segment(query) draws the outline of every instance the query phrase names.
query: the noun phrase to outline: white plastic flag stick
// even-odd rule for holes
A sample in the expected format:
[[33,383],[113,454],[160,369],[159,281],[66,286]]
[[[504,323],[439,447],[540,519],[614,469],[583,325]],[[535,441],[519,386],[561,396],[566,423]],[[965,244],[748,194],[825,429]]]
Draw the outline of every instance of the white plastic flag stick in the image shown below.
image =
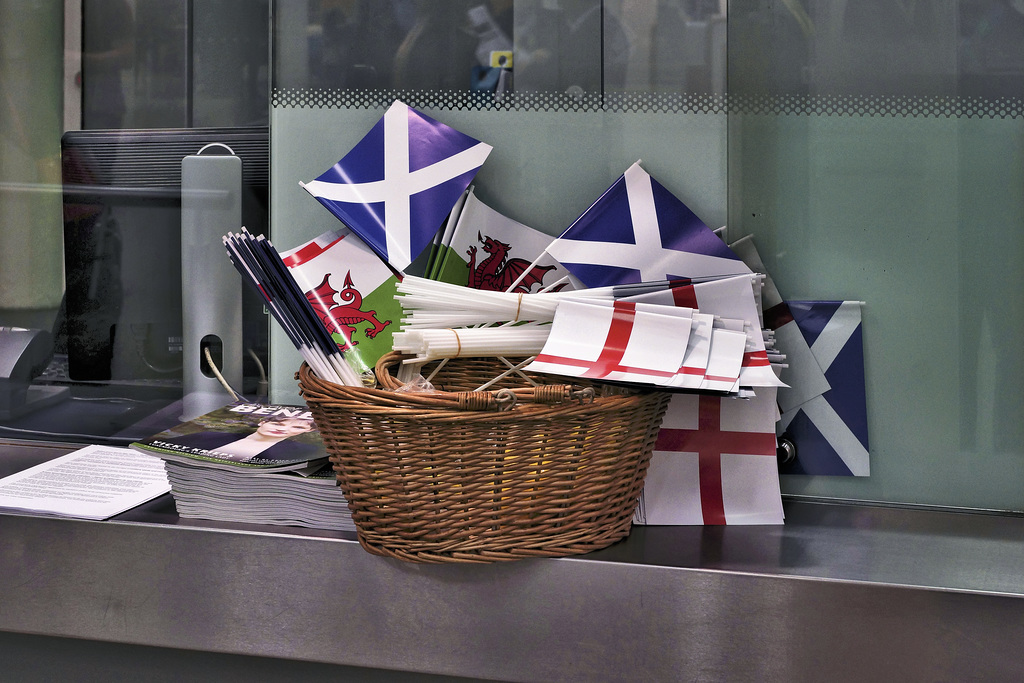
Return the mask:
[[538,384],[519,371],[535,359],[535,356],[531,356],[520,363],[513,365],[505,359],[501,358],[510,368],[475,389],[477,391],[482,391],[509,375],[515,372],[521,375],[532,385],[536,386]]
[[512,369],[529,384],[534,387],[539,386],[539,383],[535,381],[523,372],[521,371],[520,367],[524,366],[535,358],[535,356],[515,366],[504,357],[499,357],[499,360],[507,366]]
[[[570,278],[567,274],[549,285],[541,289],[538,293],[545,293],[553,291],[557,287],[570,281]],[[512,291],[512,287],[510,287],[508,291]]]
[[547,339],[550,328],[546,327],[532,326],[524,328],[468,328],[420,329],[396,333],[394,337],[394,348],[400,352],[415,354],[419,360],[430,360],[445,358],[496,356],[524,356],[537,354]]

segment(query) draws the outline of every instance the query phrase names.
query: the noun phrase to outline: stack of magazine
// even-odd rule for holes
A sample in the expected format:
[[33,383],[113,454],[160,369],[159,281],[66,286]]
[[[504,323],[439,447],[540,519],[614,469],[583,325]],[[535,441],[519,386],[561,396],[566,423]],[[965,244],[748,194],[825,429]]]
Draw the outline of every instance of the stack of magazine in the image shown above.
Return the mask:
[[221,408],[131,445],[134,449],[163,459],[177,511],[181,517],[233,522],[296,526],[334,530],[355,530],[344,495],[338,487],[315,423],[306,407],[239,403]]

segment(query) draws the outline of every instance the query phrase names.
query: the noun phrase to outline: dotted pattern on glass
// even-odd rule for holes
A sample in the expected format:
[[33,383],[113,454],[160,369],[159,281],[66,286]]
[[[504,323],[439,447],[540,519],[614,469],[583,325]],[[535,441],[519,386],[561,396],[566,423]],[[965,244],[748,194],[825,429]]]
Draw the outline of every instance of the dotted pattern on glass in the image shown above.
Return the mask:
[[443,110],[489,110],[565,112],[609,111],[635,113],[679,113],[781,115],[926,117],[1011,119],[1024,117],[1024,99],[934,96],[795,95],[740,95],[633,93],[578,94],[545,92],[507,93],[496,99],[494,93],[414,90],[374,90],[275,89],[272,94],[273,107],[318,108],[384,108],[397,98],[413,107]]

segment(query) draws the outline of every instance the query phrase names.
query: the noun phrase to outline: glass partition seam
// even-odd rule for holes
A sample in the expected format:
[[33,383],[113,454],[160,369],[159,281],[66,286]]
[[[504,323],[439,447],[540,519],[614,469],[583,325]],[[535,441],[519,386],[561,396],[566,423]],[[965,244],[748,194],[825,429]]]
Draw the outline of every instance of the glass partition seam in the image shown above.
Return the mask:
[[527,92],[507,93],[496,99],[493,94],[452,91],[352,90],[309,88],[273,88],[271,105],[279,107],[348,108],[383,108],[398,99],[413,107],[447,110],[482,110],[576,112],[605,111],[647,113],[672,113],[855,116],[1015,119],[1024,117],[1024,99],[941,96],[851,95],[806,94],[719,94],[631,92],[578,95],[554,92]]

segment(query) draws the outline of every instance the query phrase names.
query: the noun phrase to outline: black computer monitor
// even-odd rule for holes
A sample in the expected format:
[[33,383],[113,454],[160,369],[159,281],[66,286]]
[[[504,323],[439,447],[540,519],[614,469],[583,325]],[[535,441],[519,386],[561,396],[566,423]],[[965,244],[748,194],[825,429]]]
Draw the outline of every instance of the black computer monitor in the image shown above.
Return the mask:
[[[67,132],[62,139],[62,168],[66,288],[58,342],[66,345],[68,374],[73,381],[180,386],[182,375],[181,225],[181,160],[214,142],[228,146],[242,161],[242,223],[255,234],[266,234],[269,221],[269,129],[265,127],[140,130],[95,130]],[[266,359],[268,319],[256,294],[243,292],[244,345]],[[246,360],[246,385],[255,384],[259,376],[251,361]]]

